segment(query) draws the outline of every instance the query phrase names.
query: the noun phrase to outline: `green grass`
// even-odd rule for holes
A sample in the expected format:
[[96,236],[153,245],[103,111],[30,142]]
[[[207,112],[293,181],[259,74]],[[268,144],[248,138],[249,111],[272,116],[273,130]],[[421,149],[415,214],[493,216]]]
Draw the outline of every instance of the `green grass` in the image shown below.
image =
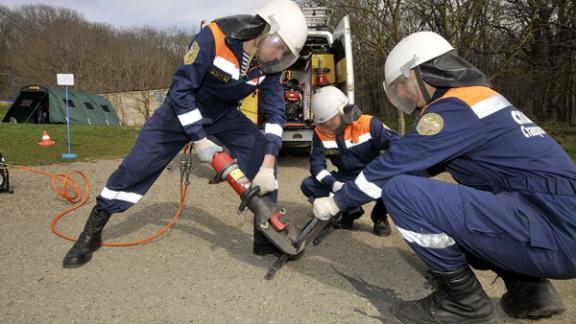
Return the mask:
[[562,122],[548,122],[543,124],[542,123],[542,128],[559,143],[570,156],[574,160],[576,161],[576,127],[573,127],[566,123]]
[[[67,152],[67,137],[65,125],[10,124],[0,122],[0,151],[6,157],[8,164],[19,165],[44,165],[67,162],[60,155]],[[111,159],[123,157],[129,152],[139,132],[139,128],[132,127],[73,125],[71,131],[72,152],[78,155],[77,161],[89,161],[101,159]],[[548,122],[540,125],[563,147],[573,160],[576,160],[576,127],[571,127],[567,123],[555,122]],[[56,142],[55,146],[43,147],[37,145],[44,129],[45,129]],[[387,125],[393,129],[397,129],[397,122],[394,118],[382,118]],[[0,121],[1,121],[9,108],[9,104],[0,103]],[[407,119],[406,124],[407,131],[411,126],[414,119]]]
[[4,102],[0,102],[0,122],[3,119],[9,108],[11,104],[9,103]]
[[[61,155],[68,152],[67,141],[67,132],[66,125],[9,124],[0,122],[0,151],[5,157],[8,163],[14,165],[45,165],[68,162]],[[123,157],[129,152],[139,132],[139,127],[105,126],[71,125],[71,152],[77,154],[78,158],[72,161],[90,161],[102,159],[111,159]],[[47,131],[52,139],[56,141],[55,145],[44,147],[38,146],[43,130]],[[4,107],[0,107],[0,121],[6,113]]]

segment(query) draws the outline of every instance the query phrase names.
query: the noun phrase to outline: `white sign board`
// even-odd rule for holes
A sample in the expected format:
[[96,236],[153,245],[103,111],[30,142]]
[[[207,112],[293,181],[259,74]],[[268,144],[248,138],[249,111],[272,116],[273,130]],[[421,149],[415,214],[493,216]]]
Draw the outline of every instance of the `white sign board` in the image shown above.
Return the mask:
[[74,86],[74,75],[72,74],[57,74],[57,85],[64,86]]

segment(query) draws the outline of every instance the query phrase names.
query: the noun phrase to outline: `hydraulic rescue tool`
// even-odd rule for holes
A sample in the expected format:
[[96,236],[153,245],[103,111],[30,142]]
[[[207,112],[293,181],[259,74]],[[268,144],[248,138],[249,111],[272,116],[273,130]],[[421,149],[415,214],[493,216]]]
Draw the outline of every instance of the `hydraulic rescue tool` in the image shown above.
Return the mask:
[[[300,248],[308,237],[318,225],[320,222],[320,220],[314,217],[308,222],[300,234],[294,242],[294,248]],[[278,257],[274,264],[270,268],[265,276],[265,280],[269,280],[273,279],[276,273],[283,265],[287,263],[291,256],[286,254]]]
[[[310,219],[303,229],[294,242],[294,245],[297,249],[306,242],[307,238],[313,233],[316,228],[321,222],[318,218],[314,217]],[[291,256],[285,254],[279,257],[278,257],[274,264],[270,268],[266,275],[265,274],[265,279],[269,280],[273,279],[278,270],[290,260]],[[331,218],[333,219],[339,219],[343,213],[343,211],[339,211],[336,215]]]
[[259,188],[251,186],[251,182],[240,169],[238,165],[227,152],[223,152],[215,154],[211,164],[216,172],[214,182],[227,181],[241,198],[241,204],[238,211],[240,214],[247,208],[253,212],[255,227],[259,230],[279,249],[290,258],[297,255],[304,250],[305,244],[294,244],[298,236],[298,229],[292,224],[284,220],[285,210],[277,210],[275,204],[267,197],[262,197],[258,196]]
[[320,244],[323,240],[325,238],[330,234],[336,229],[339,227],[338,222],[341,217],[341,213],[331,218],[330,219],[319,232],[312,242],[314,246],[316,246]]

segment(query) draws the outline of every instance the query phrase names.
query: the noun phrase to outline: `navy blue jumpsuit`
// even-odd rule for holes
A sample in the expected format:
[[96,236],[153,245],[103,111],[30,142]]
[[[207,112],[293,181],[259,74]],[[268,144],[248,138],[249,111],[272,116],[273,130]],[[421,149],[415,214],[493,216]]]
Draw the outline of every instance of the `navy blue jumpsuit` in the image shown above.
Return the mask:
[[[367,164],[377,157],[395,141],[399,139],[398,134],[384,125],[379,119],[369,115],[362,115],[359,119],[349,125],[335,137],[329,137],[316,129],[313,135],[313,145],[310,157],[310,171],[312,175],[304,179],[301,185],[301,190],[305,196],[312,198],[325,197],[331,194],[333,185],[336,181],[345,182],[354,180],[359,173],[365,168]],[[337,171],[327,171],[326,158],[337,168]],[[362,214],[360,207],[359,207],[353,210],[347,210],[351,214]]]
[[[256,60],[252,62],[245,76],[239,69],[243,53],[243,42],[227,37],[214,21],[199,32],[195,37],[182,63],[176,72],[164,103],[145,124],[132,150],[119,167],[109,178],[105,187],[97,198],[97,209],[111,213],[122,212],[137,203],[152,185],[167,165],[178,153],[186,143],[208,137],[218,144],[225,146],[238,161],[239,166],[249,179],[253,179],[260,167],[265,154],[278,155],[281,145],[281,137],[285,122],[283,89],[280,83],[280,73],[265,74],[258,68]],[[265,119],[265,134],[261,133],[257,126],[238,110],[239,102],[258,88],[260,91]],[[275,201],[276,191],[269,195]]]
[[[349,182],[335,194],[335,201],[340,208],[354,207],[381,197],[402,236],[416,253],[435,271],[454,271],[466,265],[465,253],[469,253],[502,269],[531,276],[563,279],[576,278],[576,166],[560,146],[544,131],[517,109],[501,95],[487,87],[464,87],[437,90],[431,104],[423,110],[415,127],[385,153],[366,167],[353,182]],[[445,168],[459,184],[453,184],[417,176],[432,167]]]

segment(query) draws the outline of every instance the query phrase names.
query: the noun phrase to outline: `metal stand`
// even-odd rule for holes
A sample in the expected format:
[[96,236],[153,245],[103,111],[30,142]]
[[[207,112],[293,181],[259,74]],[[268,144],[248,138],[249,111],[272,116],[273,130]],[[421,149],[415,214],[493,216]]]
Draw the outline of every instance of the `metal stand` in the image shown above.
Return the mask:
[[66,115],[68,143],[68,153],[66,153],[62,154],[62,157],[68,159],[74,159],[78,157],[75,153],[71,153],[71,144],[70,135],[69,106],[68,101],[69,101],[68,97],[68,93],[67,86],[65,86],[66,106]]

